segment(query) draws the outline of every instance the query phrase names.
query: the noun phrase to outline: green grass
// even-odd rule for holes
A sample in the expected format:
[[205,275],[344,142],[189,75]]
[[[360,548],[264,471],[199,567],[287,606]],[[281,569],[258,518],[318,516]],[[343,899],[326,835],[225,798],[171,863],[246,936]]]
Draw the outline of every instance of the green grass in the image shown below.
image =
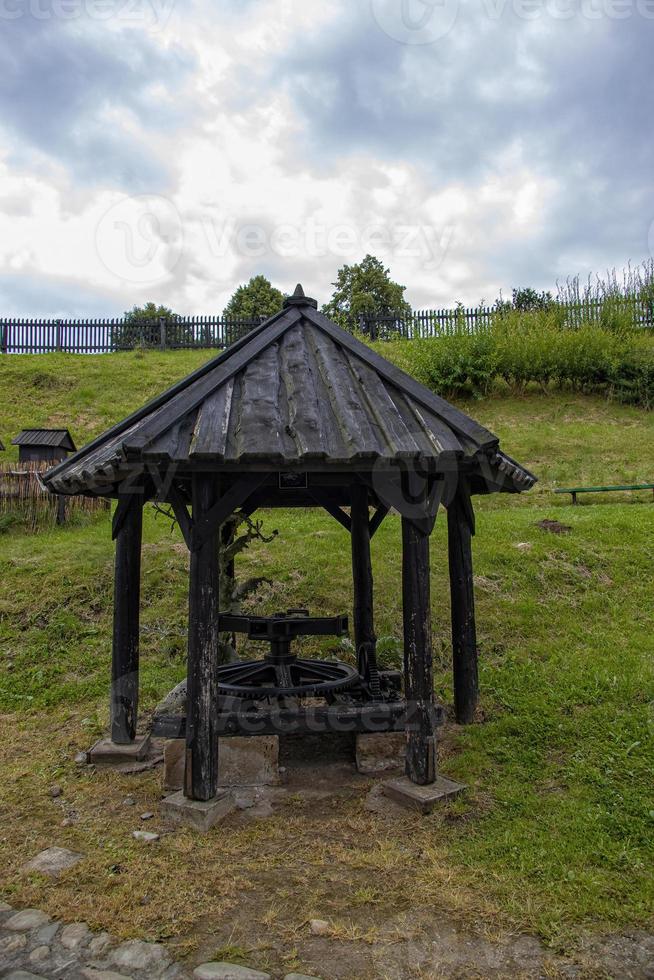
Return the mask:
[[[475,558],[477,614],[481,675],[481,723],[462,730],[449,724],[442,748],[442,771],[470,786],[467,795],[434,818],[387,824],[363,809],[363,799],[343,805],[323,842],[325,863],[317,861],[315,839],[296,855],[298,877],[306,876],[301,860],[312,861],[312,880],[297,884],[291,898],[298,917],[316,900],[314,892],[335,873],[360,889],[376,874],[381,887],[366,898],[365,914],[448,902],[453,881],[463,894],[462,912],[491,908],[498,921],[527,928],[564,947],[579,927],[605,929],[652,925],[654,810],[650,783],[654,756],[654,617],[651,576],[654,559],[651,493],[597,497],[574,508],[548,491],[555,484],[652,480],[654,419],[641,410],[578,395],[532,395],[476,401],[471,412],[501,436],[504,448],[542,477],[537,491],[523,498],[498,497],[479,500]],[[13,530],[0,537],[0,727],[4,735],[4,809],[23,818],[4,820],[0,841],[7,863],[0,885],[18,901],[62,901],[67,886],[73,907],[82,894],[108,929],[114,918],[154,936],[164,914],[120,893],[124,908],[106,904],[102,875],[51,890],[11,877],[31,838],[53,833],[40,801],[54,772],[98,811],[87,819],[99,839],[71,835],[69,845],[96,852],[99,869],[108,848],[122,849],[115,798],[130,791],[96,777],[75,777],[71,756],[105,726],[111,627],[112,547],[108,515],[86,524],[29,535]],[[89,437],[202,359],[202,354],[95,357],[4,358],[0,368],[13,376],[0,415],[10,434],[22,424],[71,423],[75,436]],[[318,511],[265,513],[266,527],[280,529],[276,541],[256,544],[239,564],[241,574],[267,575],[276,584],[259,592],[256,607],[270,612],[296,605],[337,615],[351,606],[349,541],[342,527]],[[184,673],[188,555],[179,534],[148,512],[145,524],[142,617],[142,707],[146,712]],[[401,624],[399,521],[389,517],[375,537],[376,623],[387,663],[396,663]],[[199,845],[183,837],[171,843],[178,893],[220,909],[220,880],[194,893],[196,860],[228,862],[236,891],[244,886],[245,860],[226,839],[212,835]],[[446,527],[440,516],[432,540],[433,630],[437,695],[451,706]],[[273,818],[241,843],[256,850],[269,834],[267,860],[276,866],[277,854],[289,854],[309,816]],[[163,854],[138,867],[144,886],[155,895],[166,866]],[[544,518],[555,518],[572,528],[569,534],[555,535],[536,526]],[[350,916],[347,895],[340,888],[334,914]],[[421,856],[416,862],[403,860],[408,835]],[[63,369],[67,385],[35,382]],[[96,403],[86,392],[103,382],[110,390]],[[306,640],[305,651],[327,649],[325,641]],[[174,889],[165,913],[177,922]],[[264,875],[249,889],[268,888]]]

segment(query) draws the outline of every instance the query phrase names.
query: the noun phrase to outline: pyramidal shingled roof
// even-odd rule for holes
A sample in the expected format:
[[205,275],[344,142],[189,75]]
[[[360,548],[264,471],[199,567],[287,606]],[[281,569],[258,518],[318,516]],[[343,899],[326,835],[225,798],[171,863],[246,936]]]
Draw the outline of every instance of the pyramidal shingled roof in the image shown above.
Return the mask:
[[499,440],[484,427],[422,385],[324,316],[299,286],[280,311],[214,359],[124,420],[44,476],[44,482],[54,493],[82,493],[117,484],[127,467],[176,463],[178,473],[209,463],[236,470],[266,464],[272,469],[317,467],[345,469],[400,458],[426,458],[448,469],[458,460],[480,461],[495,472],[502,489],[517,491],[528,489],[536,478],[499,451]]

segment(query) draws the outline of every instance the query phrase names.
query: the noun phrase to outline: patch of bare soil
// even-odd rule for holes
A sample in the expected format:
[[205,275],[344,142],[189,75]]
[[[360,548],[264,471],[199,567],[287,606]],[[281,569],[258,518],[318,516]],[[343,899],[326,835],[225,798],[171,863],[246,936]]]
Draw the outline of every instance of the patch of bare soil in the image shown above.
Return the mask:
[[567,534],[572,531],[572,527],[568,525],[565,525],[556,520],[544,519],[539,522],[538,521],[536,526],[545,531],[556,534]]

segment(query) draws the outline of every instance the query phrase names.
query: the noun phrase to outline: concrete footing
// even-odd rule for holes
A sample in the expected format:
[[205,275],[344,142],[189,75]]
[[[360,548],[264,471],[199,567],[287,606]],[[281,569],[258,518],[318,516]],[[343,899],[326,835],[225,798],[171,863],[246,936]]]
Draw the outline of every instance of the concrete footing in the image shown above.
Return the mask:
[[235,809],[235,804],[231,793],[227,790],[220,790],[215,797],[208,801],[197,801],[186,798],[181,790],[167,797],[161,801],[160,810],[162,817],[177,826],[188,826],[202,833],[206,833]]
[[104,738],[95,743],[87,754],[87,760],[90,764],[111,766],[122,765],[127,763],[140,762],[146,759],[149,753],[151,740],[149,734],[137,735],[134,742],[122,745],[112,742],[110,738]]
[[[279,736],[237,737],[219,738],[219,785],[226,787],[271,786],[280,784],[279,765]],[[184,783],[185,743],[183,739],[170,739],[164,743],[164,789],[171,792],[182,788]]]
[[368,734],[358,733],[356,737],[356,763],[357,769],[361,774],[373,775],[399,769],[404,772],[406,744],[406,736],[404,732],[387,732],[383,733]]
[[383,791],[386,796],[405,807],[418,810],[424,814],[430,813],[436,805],[460,794],[467,787],[439,775],[435,782],[425,785],[419,785],[414,783],[406,776],[393,780],[388,780],[382,784]]

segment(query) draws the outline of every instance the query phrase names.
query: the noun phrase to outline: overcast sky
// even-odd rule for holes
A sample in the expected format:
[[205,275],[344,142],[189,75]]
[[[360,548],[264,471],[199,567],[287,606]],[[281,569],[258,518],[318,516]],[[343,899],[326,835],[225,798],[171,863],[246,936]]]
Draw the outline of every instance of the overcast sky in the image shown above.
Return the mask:
[[201,2],[165,0],[0,0],[0,315],[111,316],[150,299],[185,313],[217,312],[237,285],[260,271],[286,291],[299,280],[321,303],[328,299],[337,269],[372,252],[384,260],[414,306],[469,305],[520,285],[551,289],[558,278],[641,262],[654,249],[653,0],[256,0]]

